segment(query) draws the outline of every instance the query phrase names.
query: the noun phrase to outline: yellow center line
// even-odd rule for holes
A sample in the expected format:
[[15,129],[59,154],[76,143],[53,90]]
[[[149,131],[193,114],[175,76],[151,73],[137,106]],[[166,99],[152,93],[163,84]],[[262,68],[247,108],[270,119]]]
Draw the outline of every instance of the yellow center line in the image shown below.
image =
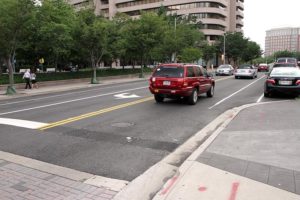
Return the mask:
[[37,129],[42,130],[44,130],[62,125],[73,122],[83,119],[106,113],[112,111],[123,108],[141,103],[148,101],[153,100],[153,97],[148,97],[139,100],[115,106],[88,113],[73,117],[63,120],[51,123],[45,126],[40,127]]
[[[73,117],[69,118],[59,121],[47,124],[47,125],[39,127],[38,129],[40,130],[44,130],[48,129],[62,125],[77,121],[91,117],[103,114],[109,112],[119,109],[134,105],[148,101],[153,100],[153,97],[148,97],[135,101],[126,103],[111,107],[88,113]],[[214,81],[220,81],[228,79],[233,77],[225,77],[227,78],[222,78]]]

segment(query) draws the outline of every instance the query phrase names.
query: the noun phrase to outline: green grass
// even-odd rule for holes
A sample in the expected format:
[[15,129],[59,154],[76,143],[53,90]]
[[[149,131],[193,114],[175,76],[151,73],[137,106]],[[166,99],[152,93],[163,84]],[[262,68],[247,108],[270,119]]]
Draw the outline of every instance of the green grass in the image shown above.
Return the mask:
[[[37,73],[37,78],[38,82],[49,81],[59,80],[76,79],[87,78],[91,78],[93,74],[93,71],[89,70],[89,71],[68,72],[63,72],[43,73]],[[100,69],[102,70],[97,70],[97,77],[116,76],[120,75],[139,74],[141,70],[139,69]],[[2,74],[0,78],[0,85],[7,84],[9,83],[9,79],[8,74]],[[23,75],[24,74],[15,74],[14,77],[14,83],[22,83],[25,81],[22,79]],[[144,68],[144,72],[152,72],[152,69],[148,68]]]

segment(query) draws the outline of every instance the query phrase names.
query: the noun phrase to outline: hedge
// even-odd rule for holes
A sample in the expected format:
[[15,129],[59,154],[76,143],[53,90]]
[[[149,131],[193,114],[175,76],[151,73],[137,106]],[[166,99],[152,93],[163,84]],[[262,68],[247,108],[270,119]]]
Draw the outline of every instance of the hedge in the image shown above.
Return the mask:
[[[60,80],[75,79],[87,78],[91,78],[93,74],[92,70],[88,71],[68,72],[62,72],[42,73],[37,73],[37,79],[39,82],[46,81]],[[141,69],[99,69],[101,70],[97,70],[97,77],[115,76],[120,75],[136,74],[140,73]],[[9,78],[8,74],[2,74],[0,77],[0,85],[7,84],[9,84]],[[25,81],[22,79],[23,75],[24,74],[15,74],[14,77],[14,83],[22,83]],[[144,72],[150,72],[153,70],[149,68],[144,68]]]

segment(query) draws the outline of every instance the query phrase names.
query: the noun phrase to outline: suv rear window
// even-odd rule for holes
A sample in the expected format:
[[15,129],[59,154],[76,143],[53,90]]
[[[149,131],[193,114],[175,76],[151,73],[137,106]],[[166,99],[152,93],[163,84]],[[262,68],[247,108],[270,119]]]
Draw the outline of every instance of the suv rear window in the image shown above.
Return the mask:
[[153,76],[154,77],[168,77],[179,78],[183,77],[184,73],[184,69],[183,67],[167,66],[160,66],[154,71]]

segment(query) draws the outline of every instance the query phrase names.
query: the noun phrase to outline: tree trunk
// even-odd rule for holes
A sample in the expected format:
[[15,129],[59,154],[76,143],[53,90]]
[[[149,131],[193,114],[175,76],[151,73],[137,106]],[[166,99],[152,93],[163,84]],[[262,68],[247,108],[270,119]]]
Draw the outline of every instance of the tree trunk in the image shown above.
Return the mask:
[[6,65],[9,71],[9,86],[7,88],[6,94],[9,95],[15,94],[16,92],[15,88],[14,87],[14,78],[13,67],[11,61],[11,55],[10,55],[6,57],[5,60]]

